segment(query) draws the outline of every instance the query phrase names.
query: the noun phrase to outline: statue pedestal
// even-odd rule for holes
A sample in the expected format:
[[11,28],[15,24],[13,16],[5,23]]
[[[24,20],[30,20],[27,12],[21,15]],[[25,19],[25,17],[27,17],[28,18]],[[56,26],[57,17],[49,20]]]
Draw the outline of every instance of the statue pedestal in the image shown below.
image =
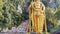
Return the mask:
[[38,34],[35,32],[30,32],[30,34]]

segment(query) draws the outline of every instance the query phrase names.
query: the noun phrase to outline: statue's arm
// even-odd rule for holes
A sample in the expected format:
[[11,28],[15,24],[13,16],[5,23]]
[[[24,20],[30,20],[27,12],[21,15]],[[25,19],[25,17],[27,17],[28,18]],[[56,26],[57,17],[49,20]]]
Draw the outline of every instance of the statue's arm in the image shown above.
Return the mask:
[[30,4],[29,9],[29,18],[31,18],[32,10],[32,4]]
[[29,8],[29,12],[32,12],[32,4],[30,4]]
[[44,21],[45,30],[45,34],[47,34],[47,28],[46,17],[45,11],[45,7],[46,6],[42,5],[44,13],[45,18]]
[[42,10],[45,11],[45,7],[43,3],[42,6]]
[[44,14],[45,18],[46,16],[45,11],[45,7],[43,3],[42,5],[42,10]]
[[31,3],[28,9],[29,9],[29,22],[30,26],[29,24],[30,28],[29,27],[30,33],[31,31],[32,27],[31,29],[32,25],[31,27],[32,22],[31,24],[32,20],[32,3]]

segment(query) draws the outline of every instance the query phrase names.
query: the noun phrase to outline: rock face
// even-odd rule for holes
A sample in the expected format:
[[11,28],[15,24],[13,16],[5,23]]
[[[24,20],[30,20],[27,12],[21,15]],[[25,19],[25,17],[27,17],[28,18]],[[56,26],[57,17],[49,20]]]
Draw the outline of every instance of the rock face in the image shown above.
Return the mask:
[[56,10],[57,6],[56,5],[55,0],[50,0],[49,5],[48,3],[48,7],[52,8],[52,9]]
[[[57,6],[56,4],[56,0],[49,0],[47,6],[46,7],[52,8],[52,9],[56,10]],[[45,5],[46,5],[47,0],[46,2],[46,0],[42,0],[43,4],[45,1]]]
[[60,5],[60,0],[55,0],[58,2],[55,4]]
[[17,32],[27,32],[28,26],[27,28],[28,20],[26,20],[20,24],[17,28]]

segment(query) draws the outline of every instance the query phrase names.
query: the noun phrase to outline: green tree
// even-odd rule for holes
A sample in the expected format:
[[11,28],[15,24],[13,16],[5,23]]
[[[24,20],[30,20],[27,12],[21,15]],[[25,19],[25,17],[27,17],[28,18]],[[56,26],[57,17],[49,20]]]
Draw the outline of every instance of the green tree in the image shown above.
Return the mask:
[[[47,23],[47,27],[49,32],[53,32],[56,31],[57,29],[58,24],[58,20],[55,14],[54,13],[53,9],[49,8],[46,9],[46,13]],[[53,28],[53,31],[52,30]],[[54,29],[55,29],[55,30],[54,31]]]
[[[5,0],[2,0],[0,1],[1,4],[0,4],[0,27],[2,31],[3,29],[5,29],[5,28],[12,28],[13,26],[17,26],[20,25],[21,22],[21,13],[20,12],[17,12],[17,8],[16,8],[17,7],[16,5],[17,5],[17,3],[15,3],[15,2],[20,2],[15,0],[13,1],[13,0],[9,0],[7,1],[7,0],[5,1]],[[15,2],[14,1],[15,1]],[[19,3],[18,3],[19,4]]]
[[58,20],[60,20],[60,7],[59,5],[55,14]]

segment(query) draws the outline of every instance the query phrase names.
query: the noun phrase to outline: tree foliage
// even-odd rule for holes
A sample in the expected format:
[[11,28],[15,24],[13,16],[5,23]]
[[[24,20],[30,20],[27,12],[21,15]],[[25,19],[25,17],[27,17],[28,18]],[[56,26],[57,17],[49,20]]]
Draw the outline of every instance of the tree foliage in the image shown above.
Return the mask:
[[[20,12],[17,12],[17,8],[16,8],[17,6],[16,6],[17,5],[17,2],[20,2],[15,0],[7,0],[5,1],[5,0],[2,0],[0,1],[1,4],[0,4],[0,27],[3,30],[4,28],[10,28],[14,26],[18,26],[21,23],[21,13]],[[14,2],[13,2],[14,1]],[[18,4],[19,4],[19,3]]]
[[47,24],[48,31],[51,32],[53,28],[54,29],[56,30],[53,30],[53,32],[57,30],[58,25],[58,21],[57,16],[56,16],[54,11],[52,10],[54,9],[48,8],[47,7],[46,12]]

